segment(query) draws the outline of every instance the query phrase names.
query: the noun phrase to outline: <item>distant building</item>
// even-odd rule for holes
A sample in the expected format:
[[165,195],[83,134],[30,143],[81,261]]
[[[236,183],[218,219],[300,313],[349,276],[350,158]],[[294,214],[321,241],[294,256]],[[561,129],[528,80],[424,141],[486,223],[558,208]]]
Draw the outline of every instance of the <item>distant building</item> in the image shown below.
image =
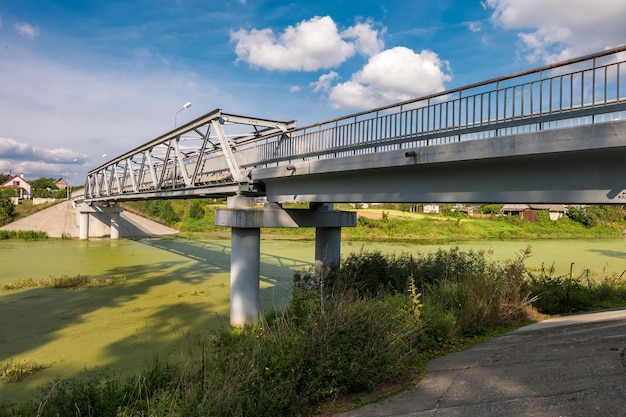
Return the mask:
[[424,204],[423,207],[423,213],[428,214],[437,214],[440,212],[440,208],[438,204],[430,203],[432,204]]
[[55,179],[54,183],[57,187],[57,188],[61,190],[66,189],[68,184],[67,183],[63,178],[60,178],[56,180]]
[[566,206],[561,204],[505,204],[502,209],[503,214],[511,216],[518,216],[533,222],[540,211],[548,211],[550,220],[557,220],[565,214],[567,210]]
[[32,188],[31,184],[27,182],[24,178],[24,174],[23,173],[18,176],[14,176],[0,185],[0,187],[12,189],[16,190],[18,194],[18,199],[32,199]]

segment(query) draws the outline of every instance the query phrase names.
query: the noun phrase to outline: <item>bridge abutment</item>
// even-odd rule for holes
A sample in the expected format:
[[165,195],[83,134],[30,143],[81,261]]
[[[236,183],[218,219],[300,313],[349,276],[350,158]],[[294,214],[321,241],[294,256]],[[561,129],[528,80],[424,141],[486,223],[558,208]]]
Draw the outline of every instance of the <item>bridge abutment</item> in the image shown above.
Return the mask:
[[356,227],[356,213],[334,210],[332,204],[312,205],[311,209],[283,209],[280,205],[273,203],[267,204],[263,207],[255,207],[253,197],[236,196],[228,198],[227,208],[216,211],[215,225],[231,227],[232,236],[231,253],[230,324],[234,327],[241,327],[254,324],[259,319],[260,229],[276,227],[316,227],[315,260],[315,271],[322,274],[328,267],[338,264],[340,260],[341,227]]

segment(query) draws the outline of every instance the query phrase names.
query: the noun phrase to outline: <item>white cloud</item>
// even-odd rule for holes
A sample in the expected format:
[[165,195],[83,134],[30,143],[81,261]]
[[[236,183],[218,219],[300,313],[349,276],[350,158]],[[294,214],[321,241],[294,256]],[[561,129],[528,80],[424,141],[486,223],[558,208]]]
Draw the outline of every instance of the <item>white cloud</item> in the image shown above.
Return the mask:
[[82,165],[87,161],[88,155],[70,149],[62,148],[49,149],[24,143],[11,138],[6,138],[0,137],[0,173],[6,173],[10,172],[17,173],[26,173],[30,175],[28,179],[33,179],[40,176],[54,176],[70,170],[74,171],[75,167],[68,168],[77,164]]
[[378,31],[374,30],[370,24],[362,23],[351,27],[342,32],[342,37],[348,39],[355,39],[355,45],[357,52],[367,56],[371,56],[377,54],[382,50],[384,43]]
[[350,81],[339,84],[333,88],[329,96],[329,100],[334,108],[353,108],[364,109],[406,100],[445,90],[444,83],[451,80],[448,63],[440,59],[436,53],[427,50],[417,53],[406,47],[396,47],[384,51],[372,57],[362,70],[353,75]]
[[293,93],[296,93],[301,91],[301,87],[296,85],[297,86],[294,86],[290,87],[289,91]]
[[75,151],[70,149],[62,148],[49,149],[20,142],[14,139],[0,137],[0,154],[4,159],[26,160],[37,159],[43,162],[56,163],[72,163],[74,159],[83,160],[87,159],[87,155]]
[[[382,46],[382,42],[378,37],[378,32],[372,28],[370,24],[362,23],[349,28],[340,33],[336,24],[330,16],[312,18],[301,22],[294,26],[288,26],[282,34],[276,35],[272,29],[253,29],[249,30],[241,29],[230,34],[231,41],[236,41],[235,52],[239,60],[250,64],[251,66],[271,70],[313,71],[321,69],[336,67],[358,52],[366,55],[376,53]],[[345,39],[355,39],[350,42]]]
[[339,73],[332,71],[327,74],[321,75],[317,81],[310,83],[310,88],[311,86],[313,92],[316,93],[323,92],[327,92],[330,88],[333,81],[339,77]]
[[482,5],[488,9],[493,9],[492,22],[501,29],[518,31],[520,52],[528,62],[553,62],[621,45],[626,37],[626,26],[623,22],[626,18],[626,3],[622,0],[604,0],[600,3],[584,0],[524,0],[485,0]]
[[474,33],[480,32],[482,30],[482,26],[481,22],[477,21],[469,21],[471,22],[466,22],[466,24],[469,30]]
[[16,23],[14,27],[20,34],[30,40],[34,40],[39,34],[39,30],[38,28],[33,26],[28,23]]

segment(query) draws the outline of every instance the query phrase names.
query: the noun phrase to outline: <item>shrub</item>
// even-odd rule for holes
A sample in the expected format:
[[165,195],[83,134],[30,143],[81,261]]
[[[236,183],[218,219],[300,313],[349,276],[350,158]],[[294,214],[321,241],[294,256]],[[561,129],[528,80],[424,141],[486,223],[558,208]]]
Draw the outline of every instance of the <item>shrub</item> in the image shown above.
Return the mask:
[[565,215],[572,220],[582,224],[588,228],[594,227],[597,223],[596,219],[585,207],[579,206],[569,206]]

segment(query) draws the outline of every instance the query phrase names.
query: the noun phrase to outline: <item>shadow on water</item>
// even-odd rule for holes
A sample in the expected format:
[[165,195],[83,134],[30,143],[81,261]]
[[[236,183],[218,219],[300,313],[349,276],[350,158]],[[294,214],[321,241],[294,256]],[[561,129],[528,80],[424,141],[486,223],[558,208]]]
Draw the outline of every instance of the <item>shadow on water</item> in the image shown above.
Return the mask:
[[[110,250],[106,268],[95,278],[126,277],[125,282],[117,285],[76,289],[30,288],[0,292],[0,361],[27,360],[46,365],[45,369],[17,383],[0,385],[0,401],[23,401],[37,391],[39,386],[56,378],[76,375],[86,368],[106,366],[123,373],[134,373],[156,356],[174,356],[198,343],[198,338],[209,330],[228,326],[230,250],[229,243],[177,239],[145,239],[126,243],[119,248]],[[263,253],[261,259],[261,300],[264,311],[285,305],[293,271],[307,268],[311,264],[299,259],[279,256]],[[135,259],[120,261],[115,257],[127,256],[116,251],[123,250],[130,251],[138,249]],[[148,245],[148,250],[125,245]]]
[[626,251],[620,251],[605,249],[590,249],[589,252],[595,253],[600,255],[602,256],[621,259],[626,259]]

